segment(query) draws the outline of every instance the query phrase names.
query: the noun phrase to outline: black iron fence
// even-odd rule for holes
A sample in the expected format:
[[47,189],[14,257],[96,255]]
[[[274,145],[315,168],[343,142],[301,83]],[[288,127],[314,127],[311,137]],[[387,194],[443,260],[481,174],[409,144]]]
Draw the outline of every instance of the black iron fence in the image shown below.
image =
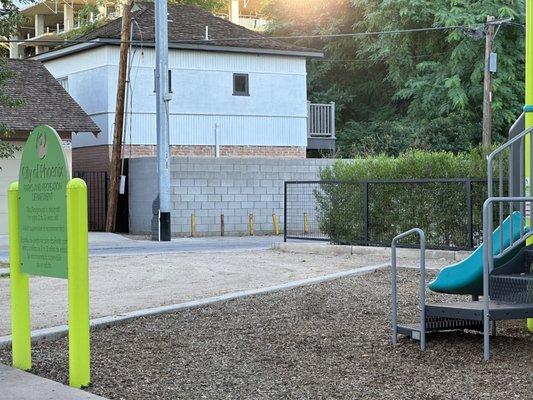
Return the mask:
[[339,244],[389,246],[393,237],[413,227],[422,228],[426,233],[428,247],[438,249],[472,249],[482,242],[482,207],[487,195],[487,180],[467,179],[401,180],[379,181],[313,181],[285,182],[285,198],[284,225],[285,239],[321,240]]
[[88,199],[88,215],[89,231],[105,231],[106,224],[107,208],[108,184],[108,173],[104,171],[99,172],[75,171],[72,176],[83,179],[87,183]]

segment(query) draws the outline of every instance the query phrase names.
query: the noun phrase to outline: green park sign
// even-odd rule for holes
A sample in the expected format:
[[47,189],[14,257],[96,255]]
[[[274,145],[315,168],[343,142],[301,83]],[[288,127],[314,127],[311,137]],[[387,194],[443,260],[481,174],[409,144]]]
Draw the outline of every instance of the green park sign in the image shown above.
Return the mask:
[[70,179],[70,173],[59,136],[54,130],[48,126],[41,125],[32,132],[24,146],[19,175],[19,219],[21,250],[21,268],[23,273],[34,275],[61,278],[67,278],[67,200],[66,196],[67,184]]
[[51,126],[41,125],[33,130],[24,146],[19,174],[19,180],[10,184],[8,192],[8,212],[11,297],[12,361],[14,367],[29,371],[32,367],[29,277],[33,275],[68,279],[68,309],[69,385],[79,388],[89,385],[91,380],[90,364],[89,291],[88,246],[87,184],[79,178],[70,179],[70,173],[59,136]]

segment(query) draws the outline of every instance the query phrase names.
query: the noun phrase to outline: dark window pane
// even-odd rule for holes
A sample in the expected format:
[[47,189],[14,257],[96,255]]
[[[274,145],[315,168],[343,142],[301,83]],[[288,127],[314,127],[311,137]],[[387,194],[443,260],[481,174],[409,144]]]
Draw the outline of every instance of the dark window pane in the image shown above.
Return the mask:
[[249,94],[248,81],[248,75],[246,74],[234,74],[234,95],[247,95]]

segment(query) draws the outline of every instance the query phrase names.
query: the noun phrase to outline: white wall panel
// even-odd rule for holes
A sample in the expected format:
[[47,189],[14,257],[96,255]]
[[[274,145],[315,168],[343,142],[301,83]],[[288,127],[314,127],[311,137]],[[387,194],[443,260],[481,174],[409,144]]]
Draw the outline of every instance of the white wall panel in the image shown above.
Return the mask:
[[[304,58],[294,57],[178,50],[171,50],[169,64],[173,74],[173,98],[170,104],[170,135],[172,144],[195,145],[214,144],[214,125],[219,124],[221,128],[221,144],[234,145],[291,146],[307,146],[306,118],[307,110],[306,63]],[[76,135],[73,141],[74,147],[108,144],[112,142],[118,71],[119,46],[109,46],[74,54],[57,60],[48,60],[45,64],[55,77],[69,76],[69,92],[95,121],[103,131],[98,139],[86,134]],[[131,75],[133,98],[130,111],[133,111],[131,130],[127,127],[126,140],[129,144],[130,132],[133,144],[155,144],[154,49],[144,49],[135,53]],[[233,73],[249,73],[250,96],[233,96]]]

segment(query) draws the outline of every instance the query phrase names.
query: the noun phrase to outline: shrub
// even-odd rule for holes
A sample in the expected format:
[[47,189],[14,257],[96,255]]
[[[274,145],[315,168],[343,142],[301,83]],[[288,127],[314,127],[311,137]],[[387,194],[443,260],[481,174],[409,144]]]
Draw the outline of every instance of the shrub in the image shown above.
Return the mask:
[[[413,227],[420,227],[426,231],[428,243],[431,247],[444,247],[465,248],[469,246],[468,232],[470,228],[476,241],[480,239],[481,223],[481,208],[486,195],[486,163],[480,151],[474,150],[470,152],[456,155],[448,152],[435,152],[411,151],[394,158],[379,156],[364,158],[357,158],[350,162],[340,161],[321,171],[321,179],[327,181],[343,181],[344,183],[323,183],[320,189],[315,191],[320,229],[329,236],[334,243],[351,244],[380,244],[389,243],[394,236]],[[466,181],[452,182],[431,182],[421,183],[409,182],[387,183],[381,182],[387,180],[441,179],[470,178],[474,180],[469,189]],[[473,215],[472,227],[468,227],[468,190],[471,191],[471,200]],[[368,215],[368,228],[365,224],[365,215]],[[371,181],[368,185],[363,181]]]

